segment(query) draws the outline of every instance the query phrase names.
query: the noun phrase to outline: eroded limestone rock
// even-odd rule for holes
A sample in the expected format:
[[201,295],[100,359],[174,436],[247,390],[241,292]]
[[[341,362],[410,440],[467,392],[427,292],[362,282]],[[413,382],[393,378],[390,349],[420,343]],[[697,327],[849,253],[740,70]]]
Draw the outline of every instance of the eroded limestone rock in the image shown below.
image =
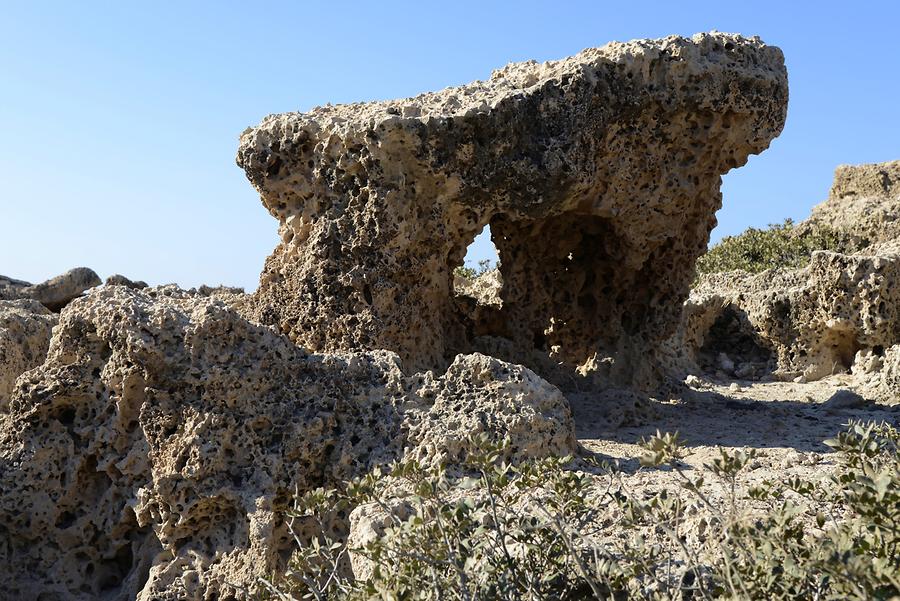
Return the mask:
[[110,285],[94,289],[62,312],[44,363],[19,378],[7,412],[0,419],[0,597],[20,599],[199,599],[241,597],[256,586],[256,577],[278,567],[291,543],[283,516],[295,493],[344,480],[409,453],[427,460],[456,457],[467,429],[511,438],[523,457],[574,453],[575,442],[569,407],[558,391],[524,368],[479,355],[458,358],[446,375],[403,376],[395,354],[383,351],[338,355],[311,355],[268,327],[246,321],[221,298],[169,287],[138,289]]
[[834,180],[827,200],[812,209],[809,224],[821,224],[853,234],[866,243],[872,244],[900,238],[900,160],[882,163],[857,165],[841,165],[835,171]]
[[15,381],[22,373],[41,364],[47,354],[52,330],[58,318],[37,301],[26,299],[13,301],[0,301],[0,413],[5,412]]
[[[869,351],[881,356],[885,349],[900,341],[900,255],[892,252],[848,255],[826,251],[815,252],[808,266],[799,270],[777,269],[754,275],[736,272],[704,276],[685,307],[686,320],[684,350],[698,359],[717,320],[733,320],[739,323],[729,337],[716,349],[730,354],[732,361],[742,361],[754,352],[757,363],[770,351],[779,370],[790,377],[801,375],[808,381],[834,374],[848,372],[853,366],[860,351]],[[745,350],[737,348],[741,340],[751,342]]]
[[[834,374],[852,374],[855,388],[872,398],[889,401],[900,399],[900,240],[900,161],[888,163],[837,167],[829,199],[813,209],[812,216],[797,228],[826,226],[855,235],[863,248],[852,254],[824,251],[814,252],[808,265],[800,269],[773,269],[754,275],[740,271],[703,275],[683,307],[683,327],[664,345],[677,379],[701,371],[740,381],[768,376],[811,382]],[[725,355],[733,369],[724,369],[721,362],[712,359]]]
[[[513,64],[494,72],[488,80],[402,100],[322,107],[303,114],[272,115],[243,133],[237,158],[271,214],[279,220],[282,241],[267,261],[250,314],[313,350],[386,349],[398,352],[408,370],[446,365],[457,351],[485,350],[478,338],[507,340],[508,358],[541,368],[528,358],[537,352],[562,371],[601,372],[604,378],[626,384],[643,380],[657,344],[674,330],[693,275],[694,259],[704,251],[720,202],[720,176],[765,149],[783,127],[787,102],[787,80],[781,50],[737,35],[712,33],[609,45],[554,62]],[[475,315],[453,299],[453,268],[461,263],[468,245],[488,223],[502,262],[502,308]]]

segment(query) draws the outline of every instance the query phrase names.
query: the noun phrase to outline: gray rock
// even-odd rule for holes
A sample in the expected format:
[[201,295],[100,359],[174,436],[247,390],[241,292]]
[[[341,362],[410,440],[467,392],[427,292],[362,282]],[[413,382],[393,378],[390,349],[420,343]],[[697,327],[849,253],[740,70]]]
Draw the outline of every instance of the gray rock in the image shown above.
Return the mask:
[[65,273],[50,279],[42,283],[30,286],[21,290],[23,296],[37,300],[49,309],[57,312],[74,299],[79,297],[87,290],[102,283],[101,279],[93,270],[83,267],[72,269]]
[[818,408],[830,413],[850,409],[856,409],[864,407],[869,403],[866,399],[854,391],[847,389],[839,389],[827,400],[820,404]]
[[123,275],[115,274],[106,278],[105,284],[109,286],[112,285],[121,285],[133,289],[142,289],[148,287],[147,283],[143,281],[133,281]]

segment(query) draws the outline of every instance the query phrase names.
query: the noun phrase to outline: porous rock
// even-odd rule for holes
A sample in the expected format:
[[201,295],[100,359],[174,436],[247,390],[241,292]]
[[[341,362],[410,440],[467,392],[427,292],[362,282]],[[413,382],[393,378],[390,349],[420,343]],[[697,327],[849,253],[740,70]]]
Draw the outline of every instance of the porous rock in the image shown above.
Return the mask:
[[[479,339],[508,339],[508,358],[523,363],[536,351],[570,372],[602,370],[606,380],[628,384],[650,377],[646,369],[657,345],[677,326],[681,302],[687,296],[696,257],[704,251],[720,202],[720,176],[765,149],[783,127],[787,102],[787,78],[781,51],[754,38],[714,33],[612,44],[554,62],[513,64],[494,72],[488,80],[402,100],[320,107],[306,113],[275,114],[242,134],[237,160],[280,225],[281,242],[267,261],[250,311],[254,318],[276,326],[300,344],[321,351],[389,348],[399,354],[407,370],[447,365],[458,351],[482,350]],[[467,247],[487,224],[502,261],[502,307],[473,316],[470,304],[454,302],[453,271],[462,262]]]
[[[19,377],[7,412],[0,419],[0,597],[22,599],[177,599],[242,598],[257,586],[257,577],[282,567],[291,542],[283,516],[294,494],[360,474],[409,453],[423,458],[456,456],[463,427],[512,438],[525,454],[572,453],[575,445],[569,408],[559,393],[526,369],[478,355],[457,358],[448,374],[403,376],[395,354],[384,351],[337,355],[309,354],[269,327],[248,322],[220,298],[170,287],[137,289],[112,285],[94,289],[63,311],[43,364]],[[465,404],[465,416],[451,402],[458,396]]]
[[5,412],[15,381],[22,373],[41,364],[47,354],[52,330],[58,318],[37,301],[26,299],[12,301],[0,301],[0,413]]
[[809,265],[800,269],[774,269],[753,275],[741,271],[703,275],[683,308],[683,324],[672,338],[664,344],[673,376],[677,378],[699,371],[711,372],[708,356],[724,350],[737,365],[732,376],[741,379],[759,379],[767,376],[807,383],[840,373],[851,377],[855,387],[869,398],[889,402],[900,400],[900,240],[871,246],[852,254],[823,251],[813,252]]
[[700,370],[714,372],[712,357],[725,352],[736,367],[731,375],[743,379],[755,379],[768,374],[805,383],[836,374],[852,374],[855,386],[870,398],[895,402],[900,396],[900,220],[900,161],[837,168],[829,199],[813,208],[811,217],[797,226],[799,231],[824,226],[853,235],[860,250],[853,253],[814,251],[808,265],[800,269],[776,268],[755,275],[740,271],[702,275],[683,308],[682,326],[664,345],[675,378]]
[[570,454],[577,447],[569,404],[558,388],[545,381],[528,368],[476,353],[471,355],[459,355],[441,378],[436,380],[430,371],[410,379],[420,383],[414,391],[415,397],[427,399],[430,406],[426,413],[407,420],[409,447],[405,455],[426,466],[459,465],[470,451],[469,438],[483,433],[510,441],[504,459],[512,461]]
[[900,238],[900,160],[882,163],[855,165],[841,165],[835,170],[833,182],[828,199],[813,208],[806,225],[824,225],[855,235],[865,244],[884,242]]
[[[860,351],[869,351],[881,356],[887,348],[900,343],[900,254],[890,248],[849,255],[827,251],[814,252],[809,265],[801,269],[773,269],[753,276],[742,271],[703,276],[685,307],[686,335],[680,344],[698,360],[716,321],[727,319],[738,321],[740,325],[726,344],[736,345],[741,338],[740,333],[756,342],[755,352],[763,356],[770,352],[779,371],[793,376],[802,374],[807,382],[851,370]],[[731,357],[743,357],[748,350],[733,350]]]

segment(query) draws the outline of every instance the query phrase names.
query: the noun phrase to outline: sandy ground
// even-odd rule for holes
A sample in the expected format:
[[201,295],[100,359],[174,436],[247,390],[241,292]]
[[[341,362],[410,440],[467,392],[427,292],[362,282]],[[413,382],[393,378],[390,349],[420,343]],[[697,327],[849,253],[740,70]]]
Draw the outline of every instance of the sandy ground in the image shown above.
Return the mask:
[[[679,490],[677,474],[667,469],[641,467],[638,458],[643,453],[637,442],[660,431],[678,433],[689,453],[682,464],[685,474],[696,475],[719,454],[718,448],[753,450],[757,456],[742,472],[738,480],[738,495],[744,495],[748,487],[766,480],[776,481],[798,476],[814,480],[831,474],[835,457],[823,441],[836,435],[850,419],[900,424],[900,403],[891,406],[868,403],[852,409],[831,409],[821,404],[847,383],[841,375],[810,383],[768,382],[740,382],[738,391],[728,382],[706,380],[676,399],[639,401],[634,410],[622,410],[622,398],[598,399],[590,394],[570,395],[578,437],[586,454],[599,460],[618,461],[622,480],[631,490],[648,494],[665,487],[670,492]],[[715,503],[726,503],[729,496],[724,482],[708,476],[703,492]],[[807,509],[814,516],[816,507]]]

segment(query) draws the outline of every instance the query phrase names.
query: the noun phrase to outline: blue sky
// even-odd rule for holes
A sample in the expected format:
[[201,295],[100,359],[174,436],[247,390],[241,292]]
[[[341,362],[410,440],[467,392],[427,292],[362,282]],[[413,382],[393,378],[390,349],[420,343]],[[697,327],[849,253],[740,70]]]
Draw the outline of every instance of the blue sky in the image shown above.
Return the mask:
[[[813,204],[825,199],[835,165],[900,159],[900,2],[878,2],[487,2],[472,2],[36,2],[0,1],[0,273],[37,282],[78,265],[90,266],[104,277],[117,272],[155,284],[176,282],[184,286],[224,283],[254,289],[264,260],[276,243],[276,225],[233,160],[240,131],[270,113],[308,109],[318,104],[402,97],[488,77],[491,70],[512,61],[557,59],[609,41],[716,30],[756,35],[785,51],[791,87],[787,127],[767,152],[725,177],[724,204],[713,239],[789,217],[803,219]],[[482,243],[469,257],[474,260],[490,253],[489,244]]]

